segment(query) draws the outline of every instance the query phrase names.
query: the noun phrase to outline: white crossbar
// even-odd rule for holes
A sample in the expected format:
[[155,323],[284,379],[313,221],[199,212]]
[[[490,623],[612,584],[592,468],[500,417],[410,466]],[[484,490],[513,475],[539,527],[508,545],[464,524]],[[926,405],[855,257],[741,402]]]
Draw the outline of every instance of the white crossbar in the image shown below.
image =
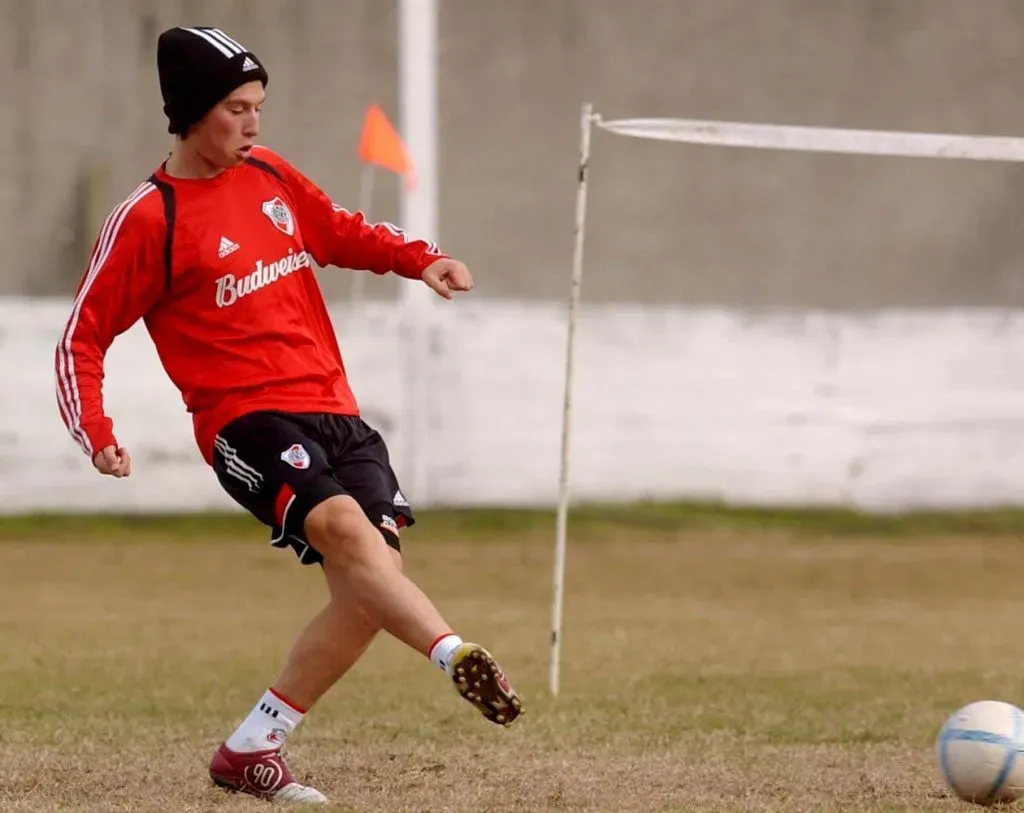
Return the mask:
[[654,118],[623,119],[606,121],[595,115],[594,123],[601,128],[624,136],[719,146],[875,155],[1001,161],[1024,161],[1024,138],[1009,137],[845,129],[684,119]]

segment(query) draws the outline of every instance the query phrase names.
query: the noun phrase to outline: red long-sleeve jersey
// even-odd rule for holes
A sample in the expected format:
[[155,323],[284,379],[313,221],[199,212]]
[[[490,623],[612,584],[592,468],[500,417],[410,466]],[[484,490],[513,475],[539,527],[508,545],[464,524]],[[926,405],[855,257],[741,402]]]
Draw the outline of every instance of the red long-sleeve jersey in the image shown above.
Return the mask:
[[311,262],[418,279],[427,265],[444,256],[432,242],[410,239],[391,223],[373,224],[333,203],[325,193],[273,151],[257,147],[246,162],[211,179],[180,179],[169,176],[161,166],[109,215],[97,239],[55,354],[57,402],[67,429],[90,458],[104,447],[117,444],[111,420],[104,411],[102,391],[104,357],[114,338],[143,318],[166,373],[181,393],[193,423],[196,442],[207,464],[212,461],[213,439],[221,427],[238,416],[258,409],[358,414],[358,404],[348,384],[340,350]]

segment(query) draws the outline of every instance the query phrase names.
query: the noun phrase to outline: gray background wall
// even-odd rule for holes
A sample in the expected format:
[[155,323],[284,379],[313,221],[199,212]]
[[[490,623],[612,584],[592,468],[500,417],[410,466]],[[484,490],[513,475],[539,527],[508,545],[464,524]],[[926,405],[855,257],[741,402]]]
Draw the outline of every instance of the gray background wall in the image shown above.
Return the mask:
[[[474,268],[480,297],[564,298],[571,258],[579,105],[588,98],[605,117],[675,116],[831,126],[1024,135],[1024,2],[1001,0],[441,0],[441,242]],[[772,306],[1023,305],[1024,171],[1016,165],[740,151],[631,140],[598,133],[595,144],[588,235],[585,298]],[[261,55],[272,75],[262,141],[282,152],[340,201],[354,206],[360,169],[354,156],[365,105],[376,102],[397,117],[396,3],[385,0],[0,0],[0,293],[66,295],[72,291],[100,221],[169,150],[155,70],[155,35],[170,24],[218,25]],[[397,219],[397,180],[382,177],[372,215]],[[344,272],[320,275],[333,299],[347,294]],[[395,280],[372,280],[371,295],[393,296]]]

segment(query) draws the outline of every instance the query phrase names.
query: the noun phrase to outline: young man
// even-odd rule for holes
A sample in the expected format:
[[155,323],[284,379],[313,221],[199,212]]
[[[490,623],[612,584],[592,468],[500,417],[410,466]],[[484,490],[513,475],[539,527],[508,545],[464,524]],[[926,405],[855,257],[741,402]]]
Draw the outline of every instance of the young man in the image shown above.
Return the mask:
[[320,564],[331,600],[298,637],[281,672],[243,721],[214,754],[209,773],[218,785],[276,801],[325,802],[322,793],[296,783],[280,753],[282,744],[310,708],[358,659],[381,628],[426,656],[449,675],[460,693],[494,723],[508,725],[521,713],[521,701],[488,651],[455,635],[427,597],[401,571],[399,531],[414,522],[380,435],[359,418],[330,320],[310,263],[399,275],[423,282],[445,299],[473,287],[469,270],[426,241],[411,240],[391,224],[374,225],[338,206],[280,156],[255,144],[268,75],[257,57],[217,28],[172,28],[159,37],[157,63],[169,132],[176,136],[171,155],[106,219],[56,351],[57,401],[65,425],[101,474],[120,478],[131,474],[131,456],[118,442],[103,407],[101,390],[105,353],[115,337],[143,318],[165,369],[192,414],[196,443],[227,493],[271,529],[272,545],[292,549],[302,564]]

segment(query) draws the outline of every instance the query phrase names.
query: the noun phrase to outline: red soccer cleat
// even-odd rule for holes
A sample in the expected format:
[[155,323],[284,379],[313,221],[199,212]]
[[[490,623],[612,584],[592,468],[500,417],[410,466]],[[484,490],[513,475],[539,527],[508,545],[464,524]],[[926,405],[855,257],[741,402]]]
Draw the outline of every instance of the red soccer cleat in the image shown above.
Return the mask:
[[215,784],[226,789],[251,795],[274,802],[321,804],[328,803],[327,798],[317,790],[297,783],[286,762],[278,749],[246,753],[234,752],[222,744],[215,753],[211,762],[209,772]]

